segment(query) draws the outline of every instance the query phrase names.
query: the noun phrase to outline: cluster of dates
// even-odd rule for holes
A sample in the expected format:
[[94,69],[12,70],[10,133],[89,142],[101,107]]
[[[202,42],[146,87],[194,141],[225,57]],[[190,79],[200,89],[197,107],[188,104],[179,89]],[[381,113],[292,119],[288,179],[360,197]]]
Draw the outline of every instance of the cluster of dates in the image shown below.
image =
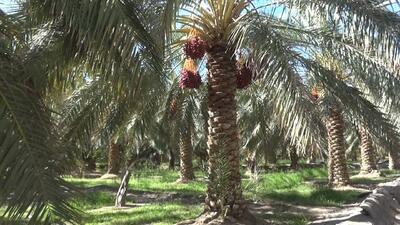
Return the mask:
[[[179,86],[183,89],[189,88],[190,89],[197,89],[202,85],[201,77],[195,65],[195,61],[203,58],[206,52],[208,47],[207,43],[197,36],[193,32],[189,35],[189,39],[185,43],[183,50],[186,57],[184,66],[180,74]],[[252,72],[250,68],[240,62],[238,66],[237,83],[237,89],[244,89],[248,87],[251,83],[252,79]]]
[[184,66],[180,74],[179,86],[183,89],[189,88],[190,89],[198,89],[202,83],[200,75],[195,64],[195,60],[201,59],[205,54],[207,46],[206,42],[196,36],[191,36],[186,42],[183,49],[186,57]]

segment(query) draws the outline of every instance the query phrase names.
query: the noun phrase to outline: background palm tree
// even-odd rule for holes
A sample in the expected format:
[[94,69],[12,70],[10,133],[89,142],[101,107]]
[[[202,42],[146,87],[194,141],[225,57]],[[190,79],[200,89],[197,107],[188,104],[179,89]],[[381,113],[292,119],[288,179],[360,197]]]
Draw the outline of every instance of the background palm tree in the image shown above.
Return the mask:
[[179,146],[180,164],[180,179],[177,181],[185,183],[194,180],[193,155],[194,150],[193,143],[194,137],[193,133],[196,132],[196,114],[199,113],[199,109],[197,105],[198,97],[195,92],[187,90],[181,90],[178,86],[176,82],[173,82],[170,88],[168,97],[166,103],[166,114],[164,115],[163,122],[168,125],[169,132],[179,137],[172,137],[172,141]]
[[360,153],[361,159],[361,169],[360,173],[370,173],[378,170],[377,169],[375,154],[373,147],[373,144],[366,130],[365,130],[361,128],[359,132],[360,133],[361,145],[360,144],[361,150],[361,155]]
[[180,182],[187,182],[195,179],[193,164],[193,156],[192,158],[193,152],[193,135],[192,135],[195,130],[194,116],[195,112],[195,102],[194,96],[188,96],[184,96],[184,98],[179,110],[180,110],[181,121],[177,124],[180,126],[180,169]]

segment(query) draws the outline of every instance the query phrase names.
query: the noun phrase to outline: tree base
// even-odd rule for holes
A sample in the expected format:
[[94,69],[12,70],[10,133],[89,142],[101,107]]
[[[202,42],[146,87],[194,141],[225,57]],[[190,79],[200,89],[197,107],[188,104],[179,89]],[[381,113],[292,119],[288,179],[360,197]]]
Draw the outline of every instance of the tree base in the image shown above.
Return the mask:
[[343,181],[339,182],[336,182],[328,183],[328,186],[331,188],[340,188],[347,187],[351,187],[351,182],[349,181]]
[[193,220],[184,221],[176,224],[177,225],[266,225],[266,224],[263,220],[259,219],[256,218],[250,211],[246,210],[242,215],[241,218],[235,218],[231,216],[227,216],[223,218],[221,217],[219,213],[215,212],[206,212],[199,216],[197,219]]

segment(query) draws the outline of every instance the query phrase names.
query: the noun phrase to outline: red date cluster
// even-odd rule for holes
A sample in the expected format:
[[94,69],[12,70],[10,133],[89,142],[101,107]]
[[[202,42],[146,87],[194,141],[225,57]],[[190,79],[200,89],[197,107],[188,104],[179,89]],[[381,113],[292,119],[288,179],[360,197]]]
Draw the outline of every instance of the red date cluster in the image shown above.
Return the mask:
[[179,85],[182,89],[189,88],[194,89],[198,89],[202,83],[201,78],[198,72],[191,71],[186,69],[183,69],[180,74],[180,78]]

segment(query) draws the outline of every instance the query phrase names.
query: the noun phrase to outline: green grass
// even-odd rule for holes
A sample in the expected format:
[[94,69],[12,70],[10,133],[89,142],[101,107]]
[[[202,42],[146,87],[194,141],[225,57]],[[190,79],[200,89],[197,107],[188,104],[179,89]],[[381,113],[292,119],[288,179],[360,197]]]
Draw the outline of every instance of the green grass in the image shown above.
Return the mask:
[[163,204],[157,204],[147,205],[125,209],[103,208],[88,211],[89,215],[85,219],[85,225],[141,225],[145,224],[160,225],[171,225],[183,220],[194,218],[200,214],[202,210],[200,206],[196,205],[183,205],[179,203],[167,203]]
[[[169,202],[162,203],[158,202],[134,205],[129,208],[119,209],[112,207],[114,203],[114,196],[112,192],[117,190],[119,183],[119,178],[109,180],[95,179],[86,179],[69,177],[65,180],[82,188],[93,188],[82,195],[78,196],[72,204],[86,212],[83,225],[140,225],[144,224],[163,225],[174,224],[179,221],[194,218],[203,210],[199,204],[178,202],[178,199],[173,199]],[[295,171],[264,173],[259,175],[257,181],[244,177],[243,181],[244,193],[247,199],[262,200],[270,199],[286,203],[308,206],[339,206],[343,204],[357,202],[360,192],[351,190],[334,190],[326,188],[327,174],[326,168],[314,168]],[[178,171],[160,170],[146,170],[134,171],[129,186],[130,191],[138,191],[158,193],[180,193],[195,196],[204,195],[206,187],[203,177],[204,173],[196,172],[197,181],[187,184],[175,183],[179,176]],[[312,218],[274,209],[261,215],[273,224],[307,224]],[[353,183],[374,184],[391,180],[400,173],[385,171],[386,177],[374,179],[358,178],[353,180]],[[105,186],[97,189],[93,187]]]
[[384,175],[388,176],[393,175],[398,176],[400,174],[400,170],[395,170],[383,169],[385,170],[380,170],[380,173],[381,171]]
[[279,172],[265,174],[261,174],[256,182],[250,180],[245,183],[246,196],[253,199],[261,200],[266,198],[299,205],[318,206],[339,206],[346,203],[351,203],[356,201],[361,193],[362,192],[349,190],[333,190],[326,188],[324,184],[307,183],[307,181],[314,180],[322,183],[327,180],[327,172],[325,168],[315,168],[311,169],[305,169],[297,171]]
[[105,206],[112,206],[114,203],[114,198],[115,196],[110,193],[106,192],[92,192],[88,193],[78,195],[73,201],[72,201],[74,205],[75,206],[82,210],[89,210],[99,208]]
[[[132,190],[142,191],[157,192],[178,192],[188,194],[193,194],[200,195],[204,194],[206,186],[205,182],[197,181],[186,184],[175,183],[179,176],[178,171],[162,170],[149,170],[145,169],[147,170],[134,171],[129,184],[129,188]],[[66,177],[65,179],[72,184],[76,185],[77,187],[86,188],[94,187],[102,185],[115,188],[118,188],[120,180],[119,178],[111,179],[106,179],[108,180],[98,178],[94,179],[90,178],[80,178]],[[196,177],[200,178],[205,176],[203,172],[196,172]]]
[[[82,188],[93,188],[92,191],[83,192],[72,201],[73,205],[87,213],[82,224],[89,225],[141,225],[145,224],[160,225],[167,225],[174,224],[180,221],[194,218],[199,215],[202,209],[201,205],[187,205],[178,202],[158,203],[153,203],[121,209],[114,208],[114,194],[109,191],[118,189],[119,183],[119,178],[113,179],[103,179],[83,178],[65,177],[68,182]],[[175,183],[179,176],[178,172],[174,171],[160,170],[141,170],[133,173],[129,185],[129,190],[139,191],[158,192],[165,193],[170,192],[183,193],[193,195],[204,195],[206,183],[200,181],[187,184]],[[200,178],[204,175],[200,172],[196,172],[196,176]],[[94,187],[98,187],[103,185],[106,190],[102,188],[95,191]]]
[[362,193],[361,192],[352,190],[334,190],[326,188],[316,188],[309,185],[300,185],[295,187],[278,190],[267,192],[262,195],[264,198],[268,198],[294,204],[310,206],[340,206],[347,203],[352,203],[358,200],[358,196]]
[[[85,215],[83,219],[83,224],[88,225],[141,225],[145,224],[164,225],[171,225],[183,220],[194,218],[201,213],[201,205],[188,205],[177,202],[170,202],[161,204],[159,203],[153,203],[141,205],[131,205],[130,208],[117,209],[113,207],[114,203],[114,196],[111,192],[97,191],[95,192],[87,192],[78,196],[72,201],[73,205],[85,212]],[[87,186],[91,187],[96,186],[96,181],[84,182]],[[98,185],[104,185],[101,179]]]
[[65,177],[64,179],[75,186],[81,188],[89,188],[102,185],[110,187],[118,188],[120,180],[118,179],[109,179],[89,178],[79,178],[73,177],[67,176],[69,177]]
[[[147,171],[141,171],[137,173],[132,181],[130,182],[129,187],[136,190],[142,191],[165,192],[178,192],[187,194],[202,195],[204,194],[206,187],[205,182],[201,181],[197,181],[186,184],[180,184],[175,182],[178,180],[179,176],[178,172],[174,171],[169,171],[163,170],[154,172],[146,170]],[[200,172],[196,172],[196,177],[200,178],[204,177],[204,173]]]

